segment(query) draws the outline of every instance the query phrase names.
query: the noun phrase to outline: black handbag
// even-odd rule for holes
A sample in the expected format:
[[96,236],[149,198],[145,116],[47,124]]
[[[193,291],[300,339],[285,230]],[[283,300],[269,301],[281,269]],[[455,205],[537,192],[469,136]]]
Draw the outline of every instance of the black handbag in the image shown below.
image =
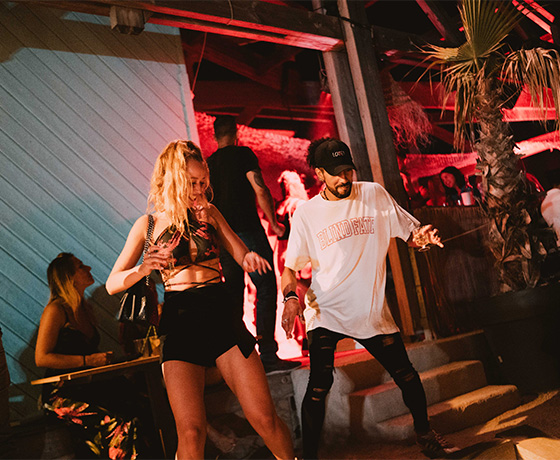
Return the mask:
[[[126,290],[120,301],[120,309],[117,318],[119,322],[128,322],[140,324],[157,324],[157,292],[149,274]],[[153,232],[154,224],[153,215],[148,215],[148,224],[147,235],[142,255],[142,261],[145,254],[148,249]]]

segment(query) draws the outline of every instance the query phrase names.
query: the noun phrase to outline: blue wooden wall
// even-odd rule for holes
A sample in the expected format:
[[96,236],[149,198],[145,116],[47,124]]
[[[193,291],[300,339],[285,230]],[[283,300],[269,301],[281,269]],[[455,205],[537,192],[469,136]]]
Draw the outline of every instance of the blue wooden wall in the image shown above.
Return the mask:
[[155,158],[170,140],[188,137],[198,142],[188,79],[186,75],[178,29],[147,24],[145,32],[137,36],[127,36],[111,30],[108,18],[16,3],[0,2],[0,321],[11,379],[10,402],[12,419],[17,420],[36,413],[38,390],[27,382],[42,376],[43,371],[34,366],[34,351],[37,329],[42,311],[48,299],[46,267],[59,252],[71,252],[91,267],[96,283],[86,291],[95,309],[102,335],[102,350],[118,349],[115,316],[119,299],[106,294],[104,283],[134,220],[145,211],[150,176]]

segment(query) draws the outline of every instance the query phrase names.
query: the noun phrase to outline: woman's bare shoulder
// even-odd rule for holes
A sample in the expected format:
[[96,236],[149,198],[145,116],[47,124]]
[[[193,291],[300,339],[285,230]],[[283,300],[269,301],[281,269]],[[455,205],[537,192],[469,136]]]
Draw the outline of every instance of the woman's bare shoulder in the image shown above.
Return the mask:
[[[132,227],[129,234],[140,240],[144,240],[147,235],[147,231],[149,220],[149,214],[144,214],[137,218]],[[162,226],[157,223],[161,224],[161,221],[165,220],[165,214],[160,212],[156,212],[151,214],[153,218],[154,222],[154,229],[161,227]]]
[[[144,215],[139,216],[136,220],[133,225],[133,228],[138,227],[144,228],[147,227],[148,223],[148,214],[144,214]],[[153,215],[155,220],[155,214],[152,214],[152,217]]]
[[48,303],[45,307],[43,311],[43,317],[49,318],[52,320],[63,323],[66,322],[67,315],[65,303],[60,299],[55,299]]

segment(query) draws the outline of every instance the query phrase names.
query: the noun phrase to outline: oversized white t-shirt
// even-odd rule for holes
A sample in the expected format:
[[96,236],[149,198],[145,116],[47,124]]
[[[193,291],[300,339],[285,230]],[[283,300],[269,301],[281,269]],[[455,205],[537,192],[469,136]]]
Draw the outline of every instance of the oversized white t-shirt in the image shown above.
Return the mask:
[[328,201],[318,195],[298,207],[293,216],[285,262],[285,266],[295,271],[302,269],[310,261],[312,266],[312,282],[305,299],[306,307],[304,313],[307,331],[321,327],[357,338],[369,338],[379,334],[390,334],[398,331],[385,300],[386,268],[386,257],[391,237],[398,237],[406,241],[414,228],[420,226],[420,222],[399,206],[384,188],[377,183],[363,182],[353,182],[351,196],[337,201]]

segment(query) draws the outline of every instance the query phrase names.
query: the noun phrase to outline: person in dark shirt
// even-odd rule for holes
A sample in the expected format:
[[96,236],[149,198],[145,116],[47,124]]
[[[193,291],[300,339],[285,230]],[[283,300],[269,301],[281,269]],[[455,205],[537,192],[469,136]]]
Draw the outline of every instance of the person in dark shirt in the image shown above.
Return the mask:
[[[237,145],[237,126],[235,118],[231,116],[219,116],[214,123],[214,133],[219,149],[208,158],[211,183],[214,195],[213,204],[218,208],[232,228],[251,251],[256,252],[263,257],[273,266],[273,253],[257,212],[257,202],[269,223],[272,231],[278,236],[283,236],[285,227],[277,221],[274,204],[270,191],[264,182],[257,157],[250,148]],[[250,274],[251,279],[256,288],[256,327],[260,356],[267,373],[293,369],[300,363],[281,360],[277,357],[278,345],[274,336],[276,320],[277,298],[277,285],[274,270],[261,274],[255,272]],[[231,257],[224,250],[221,263],[226,285],[234,299],[235,306],[239,315],[243,315],[244,292],[245,288],[244,273]]]

